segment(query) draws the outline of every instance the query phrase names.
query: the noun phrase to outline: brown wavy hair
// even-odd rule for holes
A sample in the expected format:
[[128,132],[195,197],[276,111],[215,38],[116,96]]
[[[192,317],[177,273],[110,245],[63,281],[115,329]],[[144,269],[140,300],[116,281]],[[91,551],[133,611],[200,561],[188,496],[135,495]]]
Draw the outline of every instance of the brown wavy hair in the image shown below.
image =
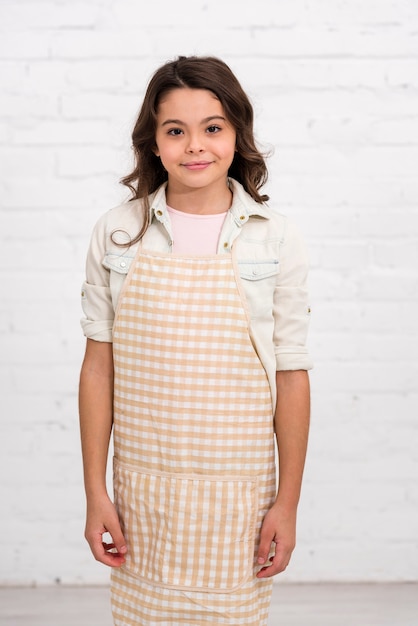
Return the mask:
[[256,147],[253,132],[253,123],[254,117],[252,105],[237,79],[229,67],[222,61],[215,57],[180,56],[175,60],[166,63],[156,71],[149,82],[139,114],[132,133],[132,143],[135,161],[135,166],[132,172],[119,181],[128,187],[132,194],[132,199],[142,198],[144,203],[144,222],[140,232],[129,244],[135,243],[140,240],[147,229],[150,221],[148,196],[167,180],[167,172],[162,165],[161,161],[155,154],[156,118],[159,104],[163,96],[174,89],[185,88],[209,90],[216,96],[222,105],[228,120],[233,126],[236,132],[236,153],[227,174],[238,181],[255,201],[259,203],[266,202],[270,197],[260,193],[260,188],[266,183],[268,175],[265,158]]

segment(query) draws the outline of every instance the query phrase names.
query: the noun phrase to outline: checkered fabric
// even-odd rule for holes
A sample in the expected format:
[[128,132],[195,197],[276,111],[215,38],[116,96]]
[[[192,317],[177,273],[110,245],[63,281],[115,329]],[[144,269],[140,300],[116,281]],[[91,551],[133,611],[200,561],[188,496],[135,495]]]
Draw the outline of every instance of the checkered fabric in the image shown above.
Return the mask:
[[249,337],[246,309],[232,256],[188,257],[150,253],[140,250],[127,278],[116,315],[114,330],[115,395],[114,400],[114,476],[115,500],[127,542],[128,550],[126,566],[112,572],[112,605],[115,622],[119,626],[166,624],[190,625],[217,624],[260,626],[266,625],[271,592],[271,580],[257,580],[254,554],[263,517],[272,504],[275,492],[274,440],[271,395],[266,375]]

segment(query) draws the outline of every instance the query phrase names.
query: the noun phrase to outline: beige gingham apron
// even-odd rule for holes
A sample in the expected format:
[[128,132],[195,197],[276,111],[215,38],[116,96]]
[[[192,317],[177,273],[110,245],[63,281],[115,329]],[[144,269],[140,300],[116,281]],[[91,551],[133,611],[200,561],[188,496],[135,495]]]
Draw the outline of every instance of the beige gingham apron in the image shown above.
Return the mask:
[[199,626],[206,624],[238,626],[262,626],[266,624],[271,594],[271,579],[256,579],[255,555],[262,521],[275,496],[275,471],[273,425],[271,394],[266,375],[249,337],[247,313],[233,255],[225,254],[207,257],[185,257],[147,252],[140,248],[125,282],[116,314],[113,338],[115,378],[114,387],[114,479],[115,501],[127,543],[128,551],[125,566],[112,570],[112,609],[116,625],[168,625]]

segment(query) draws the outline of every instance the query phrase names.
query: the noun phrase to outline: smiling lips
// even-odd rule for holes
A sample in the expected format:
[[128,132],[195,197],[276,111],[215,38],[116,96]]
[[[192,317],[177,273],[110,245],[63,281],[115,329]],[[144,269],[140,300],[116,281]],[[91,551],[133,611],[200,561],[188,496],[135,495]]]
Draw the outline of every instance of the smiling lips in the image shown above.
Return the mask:
[[185,167],[189,170],[200,170],[205,169],[212,163],[208,161],[196,161],[194,162],[190,162],[182,164]]

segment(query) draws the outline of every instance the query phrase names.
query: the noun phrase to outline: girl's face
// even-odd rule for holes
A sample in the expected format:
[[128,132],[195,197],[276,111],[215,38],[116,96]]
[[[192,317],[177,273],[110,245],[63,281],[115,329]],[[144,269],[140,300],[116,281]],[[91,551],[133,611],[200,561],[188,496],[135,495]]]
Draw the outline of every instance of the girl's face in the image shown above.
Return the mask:
[[236,131],[226,118],[222,105],[211,91],[201,89],[177,88],[166,94],[159,103],[157,115],[156,142],[155,154],[161,158],[162,163],[168,174],[168,181],[171,191],[183,192],[189,190],[203,189],[212,191],[225,186],[227,174],[234,157],[236,141]]

